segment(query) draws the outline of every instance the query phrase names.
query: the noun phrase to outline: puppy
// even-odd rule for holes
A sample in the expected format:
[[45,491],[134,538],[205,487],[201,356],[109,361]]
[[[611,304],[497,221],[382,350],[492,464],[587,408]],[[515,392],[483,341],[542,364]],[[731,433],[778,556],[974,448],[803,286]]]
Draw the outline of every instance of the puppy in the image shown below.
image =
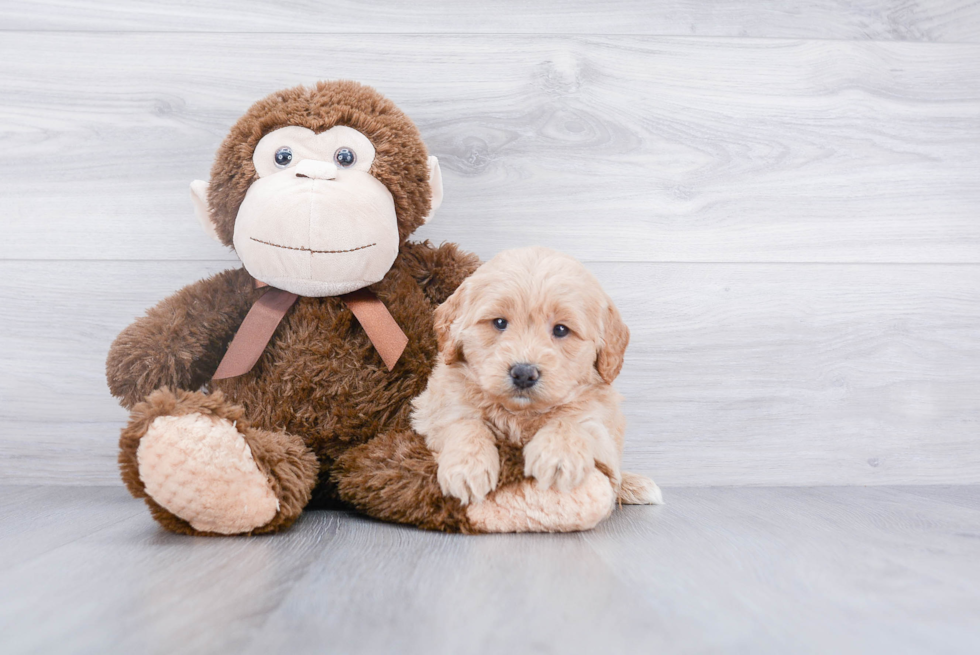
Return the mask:
[[[537,501],[542,508],[552,503],[594,502],[596,491],[580,492],[580,499],[562,501],[555,492],[567,495],[588,480],[600,479],[605,486],[608,508],[598,520],[611,513],[615,499],[628,504],[661,504],[659,487],[643,476],[620,472],[625,420],[620,408],[621,395],[611,386],[621,369],[630,334],[614,304],[591,273],[572,257],[544,248],[536,247],[504,251],[482,266],[434,313],[440,357],[424,392],[413,401],[413,426],[437,457],[438,481],[443,493],[459,498],[464,504],[478,503],[496,488],[501,470],[497,441],[511,441],[523,447],[525,477],[534,477],[540,490],[551,490],[551,496]],[[525,505],[532,502],[523,490],[517,494]]]

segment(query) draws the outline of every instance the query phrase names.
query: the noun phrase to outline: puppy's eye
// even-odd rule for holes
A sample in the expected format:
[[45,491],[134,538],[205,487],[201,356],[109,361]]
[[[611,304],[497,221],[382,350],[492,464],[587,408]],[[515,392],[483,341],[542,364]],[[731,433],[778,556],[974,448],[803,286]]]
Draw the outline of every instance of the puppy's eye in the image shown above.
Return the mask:
[[506,329],[508,325],[508,321],[503,318],[497,318],[492,321],[493,326],[498,330],[502,331]]
[[342,147],[336,151],[334,158],[337,165],[344,168],[352,166],[356,160],[356,156],[353,150],[346,147]]
[[275,153],[274,157],[275,165],[279,168],[285,168],[289,166],[293,158],[293,153],[289,147],[280,147]]
[[556,324],[553,329],[553,335],[557,338],[564,338],[571,332],[567,326],[560,324]]

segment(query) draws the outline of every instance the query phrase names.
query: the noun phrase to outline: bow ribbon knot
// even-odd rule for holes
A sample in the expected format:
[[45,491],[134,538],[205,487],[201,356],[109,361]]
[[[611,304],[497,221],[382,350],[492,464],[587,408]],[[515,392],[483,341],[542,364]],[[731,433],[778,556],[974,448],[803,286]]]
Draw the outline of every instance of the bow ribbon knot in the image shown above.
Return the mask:
[[[250,371],[261,356],[283,318],[298,299],[298,294],[271,287],[252,306],[228,347],[212,379],[225,379],[240,376]],[[366,288],[340,296],[362,327],[389,370],[393,370],[409,340],[381,300]],[[269,286],[256,280],[256,287]]]

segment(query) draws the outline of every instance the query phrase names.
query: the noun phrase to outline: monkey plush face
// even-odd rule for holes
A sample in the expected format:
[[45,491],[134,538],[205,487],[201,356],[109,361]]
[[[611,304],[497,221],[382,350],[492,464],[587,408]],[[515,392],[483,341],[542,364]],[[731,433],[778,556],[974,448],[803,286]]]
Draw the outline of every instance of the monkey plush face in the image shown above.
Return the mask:
[[233,129],[217,156],[210,185],[199,182],[192,183],[192,197],[203,223],[220,241],[233,246],[251,276],[271,285],[304,296],[328,296],[344,294],[380,281],[394,263],[400,244],[441,202],[441,178],[436,157],[428,157],[415,126],[391,103],[372,89],[350,82],[333,82],[285,90],[255,104]]
[[252,160],[258,178],[250,187],[239,209],[234,232],[234,247],[251,275],[273,286],[306,296],[340,295],[382,280],[394,261],[399,249],[399,237],[394,200],[387,188],[370,173],[376,151],[367,136],[349,127],[337,126],[319,134],[301,126],[287,126],[267,134],[257,143]]

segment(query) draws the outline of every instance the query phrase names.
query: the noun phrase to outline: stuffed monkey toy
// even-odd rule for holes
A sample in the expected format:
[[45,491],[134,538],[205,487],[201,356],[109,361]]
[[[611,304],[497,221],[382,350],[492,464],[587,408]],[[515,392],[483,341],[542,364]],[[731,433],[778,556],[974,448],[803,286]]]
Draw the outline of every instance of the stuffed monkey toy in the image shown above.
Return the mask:
[[[421,437],[409,430],[410,401],[423,391],[437,354],[432,313],[478,265],[477,258],[448,243],[439,247],[407,240],[442,202],[439,162],[428,154],[415,125],[391,102],[372,89],[347,80],[281,90],[254,104],[232,128],[216,155],[209,182],[194,181],[191,194],[199,220],[213,237],[235,250],[244,265],[186,286],[157,305],[116,337],[107,359],[108,388],[132,414],[119,442],[122,478],[134,497],[144,498],[159,525],[176,533],[214,535],[271,533],[289,527],[309,504],[351,506],[377,518],[445,531],[488,532],[458,499],[442,495],[436,479],[436,463]],[[610,511],[615,494],[580,488],[575,521],[551,510],[555,493],[535,495],[532,481],[524,479],[520,449],[503,447],[500,489],[508,488],[509,500],[497,509],[493,493],[483,503],[499,517],[493,529],[569,530],[592,526]]]

